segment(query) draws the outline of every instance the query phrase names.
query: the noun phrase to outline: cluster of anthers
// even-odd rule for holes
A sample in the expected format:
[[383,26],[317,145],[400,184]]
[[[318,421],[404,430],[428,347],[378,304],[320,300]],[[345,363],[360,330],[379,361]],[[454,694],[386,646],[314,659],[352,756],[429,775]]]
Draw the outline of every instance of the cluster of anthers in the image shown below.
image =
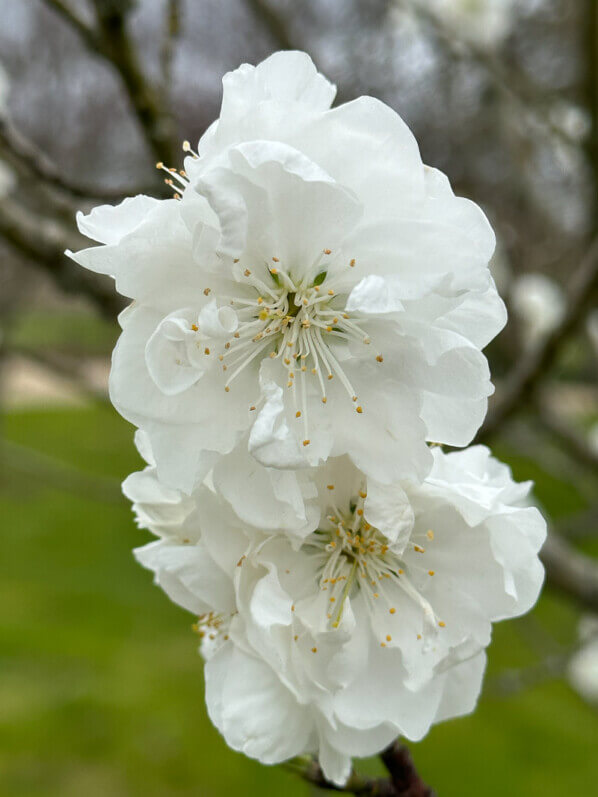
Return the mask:
[[195,633],[197,633],[201,640],[208,639],[214,641],[223,633],[223,640],[226,641],[230,638],[226,632],[230,623],[230,618],[218,613],[210,612],[198,616],[197,622],[193,624],[192,628]]
[[[354,342],[369,346],[371,339],[359,323],[358,313],[348,314],[344,308],[348,297],[335,291],[343,276],[344,268],[338,268],[333,276],[328,275],[332,250],[325,248],[308,268],[302,269],[303,276],[299,279],[293,276],[292,268],[283,268],[278,257],[272,256],[270,263],[244,268],[238,265],[242,286],[251,288],[255,293],[245,291],[241,296],[216,295],[218,302],[226,302],[236,311],[238,326],[223,348],[204,346],[204,354],[217,356],[226,375],[224,390],[228,393],[236,377],[260,355],[279,360],[286,370],[287,386],[293,394],[296,419],[303,419],[304,429],[303,446],[310,445],[308,415],[308,377],[316,378],[322,404],[328,401],[326,384],[336,377],[354,404],[357,414],[363,413],[364,409],[332,346]],[[157,163],[171,176],[165,180],[175,191],[175,198],[180,198],[175,181],[185,188],[188,184],[186,174]],[[378,363],[383,363],[383,356],[379,353],[374,356]],[[204,289],[204,295],[209,296],[213,290],[209,286]],[[189,143],[185,142],[182,149],[191,153]],[[355,267],[355,259],[350,259],[346,267]],[[201,330],[194,324],[192,328],[201,336]],[[206,341],[200,340],[197,346],[202,347]]]
[[[330,593],[328,599],[330,606],[327,616],[332,628],[339,628],[347,598],[359,591],[363,594],[369,612],[376,613],[380,602],[384,603],[390,616],[398,612],[396,605],[397,587],[422,608],[425,626],[432,631],[445,627],[445,623],[438,619],[432,607],[415,586],[410,576],[421,569],[413,564],[406,565],[402,552],[396,552],[387,538],[364,518],[364,504],[367,493],[362,488],[345,513],[339,510],[332,499],[329,503],[330,511],[319,529],[310,537],[309,546],[315,549],[322,562],[319,588]],[[409,543],[415,553],[424,555],[427,548],[413,541],[423,535],[413,535]],[[392,641],[392,636],[388,633],[380,643],[383,648]],[[425,532],[426,542],[433,542],[434,532],[429,530]],[[426,570],[427,577],[435,576],[434,570]],[[333,484],[327,486],[332,495]],[[419,641],[423,638],[422,634],[417,634]]]

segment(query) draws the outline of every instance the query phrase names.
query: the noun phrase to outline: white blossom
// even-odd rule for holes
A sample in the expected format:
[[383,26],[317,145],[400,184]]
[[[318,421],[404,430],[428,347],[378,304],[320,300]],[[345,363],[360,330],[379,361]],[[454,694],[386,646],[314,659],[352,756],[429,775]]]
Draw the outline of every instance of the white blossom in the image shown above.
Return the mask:
[[535,346],[545,338],[562,320],[566,307],[565,297],[561,288],[555,281],[543,274],[537,273],[527,273],[514,280],[511,287],[511,299],[512,309],[520,324],[523,334],[524,344],[529,347]]
[[[270,534],[241,521],[209,482],[177,500],[160,486],[153,465],[125,485],[135,503],[139,519],[162,538],[138,550],[137,555],[172,599],[199,615],[198,625],[206,664],[206,691],[209,714],[231,747],[269,764],[306,752],[317,753],[326,776],[339,785],[349,776],[351,757],[377,753],[398,735],[421,740],[433,723],[472,711],[479,693],[492,622],[527,612],[537,598],[544,574],[537,553],[545,538],[545,524],[537,509],[524,505],[530,484],[515,484],[507,467],[492,459],[484,446],[446,455],[435,447],[431,472],[422,485],[407,479],[389,486],[365,477],[346,456],[309,471],[319,515],[316,530],[301,540],[284,530]],[[165,518],[169,512],[182,519],[180,531]],[[189,500],[196,508],[180,510]]]
[[598,704],[598,617],[590,615],[581,619],[579,630],[579,635],[582,643],[579,649],[572,657],[567,668],[567,676],[572,687],[586,700],[591,703]]
[[168,171],[180,201],[138,197],[79,216],[80,231],[102,244],[72,255],[84,267],[115,276],[117,290],[136,301],[121,317],[123,331],[112,360],[111,397],[121,414],[148,433],[164,483],[190,492],[219,458],[244,442],[252,456],[265,467],[294,468],[317,465],[331,456],[348,454],[358,467],[381,482],[424,477],[433,462],[425,440],[467,446],[482,421],[492,387],[483,348],[503,326],[506,314],[487,267],[494,248],[494,235],[483,213],[473,202],[455,197],[444,174],[423,165],[415,140],[401,118],[385,104],[367,96],[330,110],[335,90],[302,52],[276,53],[257,67],[245,65],[225,76],[221,115],[200,140],[197,154],[187,156],[183,173]]
[[513,0],[418,0],[421,6],[435,14],[442,21],[449,26],[449,30],[458,31],[461,36],[488,47],[499,45],[508,34],[511,28],[513,17]]

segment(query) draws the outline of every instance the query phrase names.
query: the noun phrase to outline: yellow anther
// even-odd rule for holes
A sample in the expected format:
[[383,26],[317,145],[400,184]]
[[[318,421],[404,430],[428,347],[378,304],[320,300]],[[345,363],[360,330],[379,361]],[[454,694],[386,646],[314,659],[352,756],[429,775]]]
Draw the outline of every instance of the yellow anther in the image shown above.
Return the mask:
[[357,406],[356,408],[356,412],[360,414],[364,413],[363,412],[363,408],[361,406]]
[[435,571],[431,570],[429,570],[428,573],[429,576],[433,576],[435,575]]
[[253,405],[249,407],[250,411],[255,411],[256,409],[255,405]]
[[191,327],[192,330],[194,331],[198,331],[199,329],[199,328],[196,324],[192,324]]
[[208,296],[210,294],[211,290],[210,288],[205,288],[203,292],[205,296]]
[[313,654],[317,653],[317,647],[313,647],[311,650]]
[[207,355],[211,354],[210,353],[210,350],[207,346],[204,350],[204,354]]
[[414,551],[418,552],[419,553],[425,553],[425,549],[422,547],[418,545],[414,545]]
[[230,393],[230,388],[229,386],[225,386],[224,390],[228,393],[229,391]]
[[328,484],[327,487],[328,490],[333,490],[334,488],[334,484]]
[[426,534],[429,540],[433,540],[435,535],[434,534],[433,530],[428,530]]
[[396,608],[392,607],[389,609],[389,613],[392,615],[394,615],[396,612]]
[[356,262],[354,258],[352,259],[351,259],[350,263],[350,267],[354,267]]
[[388,642],[392,641],[392,639],[391,635],[386,635],[386,641]]
[[326,404],[327,403],[327,399],[326,397],[322,397],[322,403]]
[[273,263],[274,262],[279,262],[279,258],[278,258],[274,256],[272,258]]
[[379,355],[376,356],[376,361],[380,363],[384,362],[383,361],[383,356],[379,354]]
[[325,252],[323,253],[327,255],[331,254],[331,249],[326,248],[326,249],[322,250]]
[[304,447],[309,445],[311,441],[309,439],[305,439],[304,441],[303,439],[303,445]]
[[247,277],[249,277],[251,275],[251,271],[250,270],[246,268],[244,271],[244,275]]
[[300,418],[301,416],[301,411],[297,411],[295,415],[296,418]]

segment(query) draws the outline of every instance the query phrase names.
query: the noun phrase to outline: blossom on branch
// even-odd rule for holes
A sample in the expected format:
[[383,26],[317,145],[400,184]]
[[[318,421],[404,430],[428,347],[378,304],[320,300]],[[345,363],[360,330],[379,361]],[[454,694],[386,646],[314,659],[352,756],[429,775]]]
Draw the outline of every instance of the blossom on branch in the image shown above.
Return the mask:
[[515,484],[507,467],[494,460],[483,446],[448,455],[434,447],[432,471],[422,484],[406,480],[388,486],[367,478],[346,456],[310,471],[319,516],[315,531],[300,540],[283,530],[268,533],[242,522],[210,484],[200,486],[191,497],[164,493],[153,466],[129,479],[124,489],[135,502],[138,519],[162,538],[136,551],[140,563],[154,571],[156,580],[174,601],[199,615],[198,627],[206,664],[207,703],[210,716],[231,746],[265,763],[276,763],[305,752],[317,753],[326,777],[341,785],[349,775],[351,758],[379,752],[398,735],[421,740],[433,723],[472,711],[479,693],[492,623],[527,611],[535,603],[544,573],[537,554],[545,538],[545,524],[537,508],[524,505],[530,484]]
[[221,116],[200,139],[198,152],[187,155],[184,172],[166,168],[178,199],[160,201],[141,196],[79,216],[80,231],[102,244],[72,255],[83,267],[115,276],[117,290],[135,301],[121,316],[123,331],[112,360],[111,397],[119,412],[149,435],[162,481],[189,493],[218,460],[243,442],[251,456],[265,468],[292,469],[319,465],[331,457],[348,454],[356,466],[380,482],[424,478],[433,462],[426,440],[465,447],[481,425],[492,388],[486,359],[481,350],[505,324],[505,311],[488,269],[495,237],[482,211],[473,202],[455,197],[444,174],[423,165],[412,132],[391,108],[368,96],[330,110],[335,90],[304,53],[282,52],[253,67],[246,65],[225,76]]

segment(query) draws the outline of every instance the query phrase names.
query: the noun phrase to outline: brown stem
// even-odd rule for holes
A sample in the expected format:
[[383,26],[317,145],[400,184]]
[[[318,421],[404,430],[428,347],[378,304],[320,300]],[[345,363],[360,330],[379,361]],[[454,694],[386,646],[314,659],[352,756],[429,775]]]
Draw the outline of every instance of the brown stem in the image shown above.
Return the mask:
[[409,750],[397,740],[381,753],[381,758],[389,772],[396,797],[433,797],[434,793],[431,788],[424,783],[416,769]]

